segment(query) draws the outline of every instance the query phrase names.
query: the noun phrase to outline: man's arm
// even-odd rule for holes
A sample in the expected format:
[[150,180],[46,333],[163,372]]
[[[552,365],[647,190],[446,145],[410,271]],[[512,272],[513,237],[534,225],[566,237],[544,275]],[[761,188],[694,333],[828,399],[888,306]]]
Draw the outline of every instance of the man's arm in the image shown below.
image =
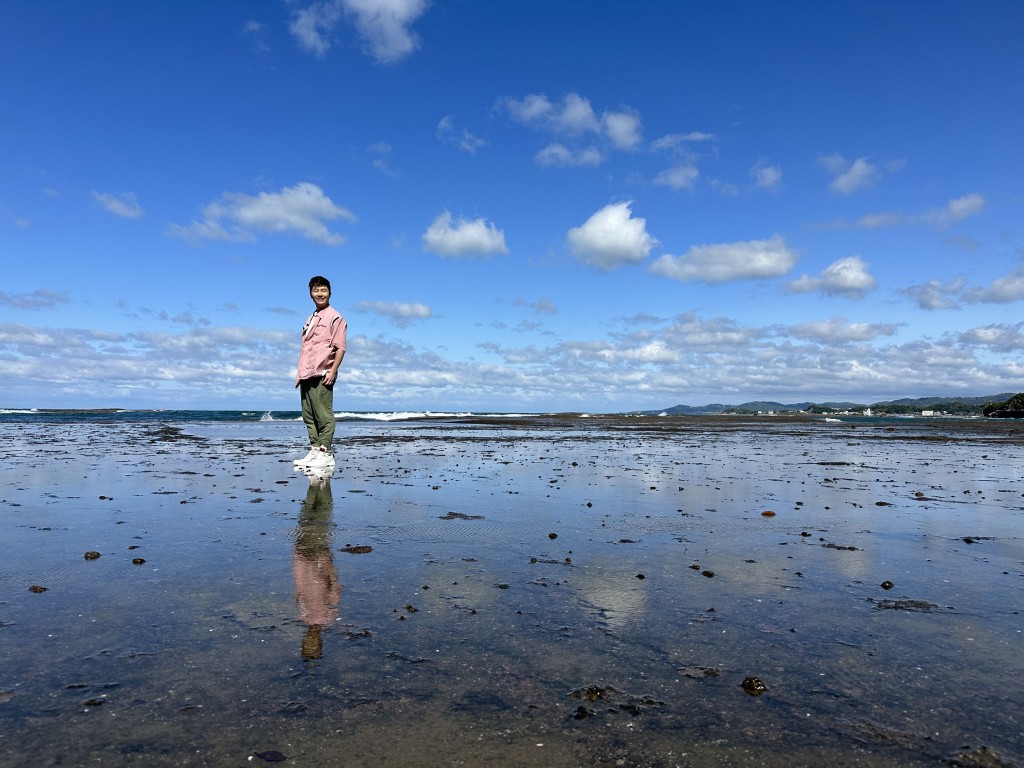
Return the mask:
[[329,386],[335,384],[337,377],[337,372],[343,359],[345,354],[345,350],[341,350],[336,353],[335,359],[329,371],[323,376],[323,383]]

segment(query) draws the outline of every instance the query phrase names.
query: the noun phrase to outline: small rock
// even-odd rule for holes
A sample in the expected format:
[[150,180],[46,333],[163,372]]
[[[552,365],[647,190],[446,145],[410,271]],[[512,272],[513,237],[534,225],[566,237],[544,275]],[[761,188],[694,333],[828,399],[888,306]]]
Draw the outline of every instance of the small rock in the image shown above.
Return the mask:
[[767,691],[767,688],[763,681],[756,677],[750,676],[745,677],[741,685],[744,691],[753,696],[758,696]]

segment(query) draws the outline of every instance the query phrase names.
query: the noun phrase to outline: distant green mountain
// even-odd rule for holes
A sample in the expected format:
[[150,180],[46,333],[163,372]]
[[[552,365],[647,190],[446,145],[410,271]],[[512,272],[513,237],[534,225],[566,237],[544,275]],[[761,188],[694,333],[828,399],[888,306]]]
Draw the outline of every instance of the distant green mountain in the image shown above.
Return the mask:
[[807,412],[826,413],[840,411],[862,411],[868,408],[877,413],[908,414],[928,410],[960,415],[981,415],[986,405],[1008,401],[1015,396],[1012,392],[982,397],[944,397],[940,396],[902,399],[867,404],[850,402],[828,402],[822,403],[804,402],[787,404],[771,401],[752,401],[734,405],[715,403],[699,406],[677,405],[659,410],[637,411],[637,415],[709,415],[730,413]]

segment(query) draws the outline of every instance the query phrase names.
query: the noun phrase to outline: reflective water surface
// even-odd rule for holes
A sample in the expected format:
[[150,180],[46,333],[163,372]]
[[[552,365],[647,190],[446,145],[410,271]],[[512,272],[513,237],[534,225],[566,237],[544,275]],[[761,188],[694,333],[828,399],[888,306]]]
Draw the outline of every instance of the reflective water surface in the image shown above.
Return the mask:
[[304,453],[301,424],[89,425],[2,425],[0,438],[0,766],[474,765],[565,766],[1017,765],[1024,753],[1019,689],[1024,665],[1024,469],[1020,430],[1008,423],[896,424],[737,420],[542,420],[344,426],[339,432],[338,467],[330,477],[296,473],[290,461]]

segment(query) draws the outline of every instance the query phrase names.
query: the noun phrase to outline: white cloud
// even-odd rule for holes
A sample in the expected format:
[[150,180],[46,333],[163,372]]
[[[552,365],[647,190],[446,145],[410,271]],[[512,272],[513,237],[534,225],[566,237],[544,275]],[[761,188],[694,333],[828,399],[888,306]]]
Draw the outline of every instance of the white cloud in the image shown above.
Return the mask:
[[472,220],[461,218],[453,223],[453,218],[450,212],[444,211],[436,217],[423,235],[424,249],[444,257],[486,257],[491,255],[508,253],[503,231],[483,218]]
[[758,279],[783,276],[792,269],[796,261],[796,256],[786,245],[782,236],[776,235],[768,240],[763,240],[694,246],[683,256],[662,255],[650,268],[654,274],[681,281],[702,281],[710,284],[737,280]]
[[248,20],[243,26],[242,32],[250,38],[252,42],[254,51],[261,54],[268,53],[271,49],[265,38],[265,26],[259,22],[252,20]]
[[651,249],[658,242],[646,231],[646,219],[632,217],[631,202],[623,202],[608,205],[596,212],[583,225],[568,230],[567,239],[572,253],[579,261],[606,271],[627,264],[638,263],[646,259]]
[[554,106],[544,94],[529,94],[520,100],[510,98],[504,99],[500,104],[514,119],[521,123],[534,125],[544,123],[554,111]]
[[[529,94],[521,99],[508,97],[499,101],[496,108],[507,114],[516,122],[552,134],[558,139],[537,153],[535,159],[540,165],[569,167],[601,164],[605,155],[604,150],[633,150],[642,143],[640,115],[631,109],[607,110],[599,118],[589,100],[577,93],[569,92],[560,103],[554,103],[544,94]],[[576,142],[586,142],[588,146],[573,146]],[[601,146],[588,145],[595,142]]]
[[540,314],[553,314],[558,312],[557,306],[549,299],[545,297],[533,302],[520,298],[514,300],[514,305],[517,306],[527,307]]
[[836,193],[846,195],[874,185],[880,177],[880,170],[865,157],[858,158],[849,164],[842,155],[836,154],[819,157],[819,164],[834,177],[829,186]]
[[331,46],[330,35],[333,29],[343,14],[343,4],[338,0],[323,2],[316,2],[295,12],[290,26],[290,30],[302,47],[319,57],[324,57]]
[[314,242],[334,246],[344,244],[344,237],[328,229],[324,222],[339,219],[354,221],[356,217],[347,209],[334,203],[319,186],[305,181],[275,193],[261,193],[255,197],[240,193],[223,193],[220,199],[209,204],[204,208],[202,218],[185,225],[171,224],[168,234],[194,241],[207,239],[214,240],[253,241],[257,231],[275,233],[297,234]]
[[856,226],[863,229],[874,229],[895,226],[902,224],[910,220],[905,214],[894,212],[881,212],[883,213],[867,214],[857,221]]
[[815,321],[797,324],[790,327],[786,330],[787,334],[796,338],[807,339],[825,343],[863,342],[870,341],[883,336],[889,337],[895,335],[897,328],[895,324],[873,323],[852,323],[845,319],[836,317],[826,321]]
[[639,117],[634,112],[606,112],[602,117],[602,124],[605,133],[616,147],[622,149],[631,149],[635,147],[641,142]]
[[374,168],[384,174],[395,179],[399,176],[398,172],[392,167],[391,162],[392,146],[386,142],[379,142],[368,147],[367,151],[372,159],[371,163]]
[[455,126],[455,121],[453,115],[447,115],[439,121],[436,131],[437,138],[444,143],[457,148],[471,155],[475,155],[478,149],[489,144],[486,140],[476,137],[466,129],[458,130]]
[[654,178],[653,184],[661,186],[666,186],[674,190],[685,189],[689,189],[693,187],[699,175],[699,170],[695,167],[691,165],[680,165],[663,171]]
[[780,188],[783,174],[780,167],[769,164],[767,160],[761,159],[750,169],[750,174],[754,179],[755,185],[757,188],[769,190],[776,190]]
[[671,149],[683,144],[710,141],[715,141],[718,139],[714,134],[696,131],[683,134],[668,134],[655,140],[651,144],[652,149],[661,150]]
[[295,11],[290,29],[302,47],[322,58],[332,46],[331,35],[342,18],[350,18],[371,54],[379,63],[394,63],[406,57],[419,47],[419,39],[410,27],[427,10],[427,0],[322,0]]
[[900,292],[915,302],[920,309],[930,311],[949,309],[959,309],[960,305],[957,298],[964,289],[964,278],[958,278],[946,283],[938,280],[931,280],[926,283],[911,285]]
[[861,298],[875,287],[876,281],[869,271],[868,264],[856,255],[837,260],[824,269],[818,277],[811,277],[805,274],[789,284],[789,289],[795,292],[818,292],[831,296],[840,296],[852,299]]
[[1024,350],[1024,323],[1018,323],[1013,325],[993,324],[968,330],[959,335],[958,340],[964,344],[985,347],[999,353],[1011,353]]
[[883,212],[866,215],[857,221],[856,226],[865,229],[873,229],[908,224],[924,223],[941,230],[947,229],[954,224],[978,214],[985,208],[986,200],[981,194],[971,193],[949,201],[944,207],[932,209],[920,214],[906,214],[898,212]]
[[544,94],[529,94],[522,99],[506,98],[498,104],[516,121],[532,127],[545,129],[557,133],[565,133],[571,135],[600,132],[601,125],[588,99],[573,92],[564,96],[560,105],[555,105]]
[[1024,300],[1024,266],[1006,275],[999,277],[986,287],[976,287],[965,292],[963,296],[964,300],[973,303],[1011,303]]
[[68,303],[70,299],[66,293],[45,289],[39,289],[31,293],[13,294],[0,290],[0,305],[18,309],[38,310],[54,308],[59,303]]
[[986,202],[984,197],[977,193],[971,193],[949,201],[943,208],[934,209],[921,215],[922,220],[940,229],[944,229],[979,213],[983,210]]
[[560,143],[553,143],[539,151],[535,158],[537,165],[553,167],[566,167],[597,166],[604,160],[600,151],[594,147],[589,147],[573,150]]
[[433,316],[430,306],[419,303],[389,302],[374,302],[362,301],[355,305],[356,309],[381,315],[387,318],[397,326],[401,328],[408,327],[414,320],[429,319]]
[[98,202],[110,213],[123,218],[140,218],[144,212],[138,202],[135,194],[130,192],[120,193],[102,193],[94,191],[91,196]]

